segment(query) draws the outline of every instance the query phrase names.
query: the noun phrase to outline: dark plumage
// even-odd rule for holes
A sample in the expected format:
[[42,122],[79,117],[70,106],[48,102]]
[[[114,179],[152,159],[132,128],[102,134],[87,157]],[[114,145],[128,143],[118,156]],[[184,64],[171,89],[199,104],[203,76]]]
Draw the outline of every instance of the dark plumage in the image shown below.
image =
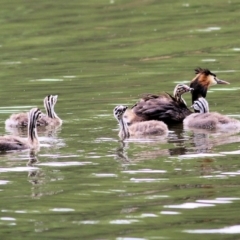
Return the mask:
[[148,94],[142,97],[139,102],[134,105],[131,110],[126,111],[124,115],[125,120],[130,124],[141,121],[155,120],[162,121],[168,124],[171,123],[178,123],[182,122],[185,117],[192,113],[187,107],[185,102],[182,97],[182,93],[183,94],[192,90],[193,89],[184,84],[178,84],[174,90],[173,96],[167,93],[159,95]]

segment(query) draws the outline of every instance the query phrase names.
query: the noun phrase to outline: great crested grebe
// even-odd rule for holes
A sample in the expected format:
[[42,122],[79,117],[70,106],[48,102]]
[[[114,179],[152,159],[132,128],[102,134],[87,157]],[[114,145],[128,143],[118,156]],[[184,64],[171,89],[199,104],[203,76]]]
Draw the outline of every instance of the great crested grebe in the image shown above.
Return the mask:
[[147,94],[138,102],[130,109],[123,115],[129,125],[135,122],[143,121],[154,120],[162,121],[168,124],[171,123],[178,123],[182,122],[185,117],[192,113],[187,107],[186,103],[182,97],[184,93],[194,90],[188,86],[184,84],[177,84],[173,92],[173,96],[167,93],[164,93],[160,95]]
[[[59,95],[49,95],[44,98],[44,106],[47,114],[42,114],[42,116],[37,122],[37,126],[58,126],[62,125],[62,121],[57,115],[54,110],[54,107],[57,102],[58,96]],[[28,114],[25,112],[21,112],[23,113],[12,114],[9,119],[8,118],[5,122],[5,125],[8,127],[26,127],[28,124]]]
[[127,107],[125,106],[119,105],[121,106],[116,106],[113,111],[114,116],[119,123],[120,130],[119,132],[119,136],[122,140],[126,138],[128,138],[132,136],[139,137],[149,135],[161,136],[163,135],[167,136],[168,132],[168,128],[166,124],[163,122],[154,120],[139,122],[133,123],[133,124],[129,126],[123,117],[124,112],[126,111]]
[[221,114],[216,112],[209,112],[209,110],[208,103],[206,99],[202,97],[201,96],[198,100],[194,101],[194,103],[192,107],[194,108],[195,112],[184,119],[183,123],[186,128],[204,129],[213,130],[240,130],[240,121],[237,120]]
[[196,68],[198,69],[195,69],[196,76],[192,80],[190,83],[190,87],[193,88],[192,95],[192,103],[200,97],[202,97],[206,98],[207,92],[210,86],[218,84],[229,84],[229,82],[222,80],[218,79],[217,76],[208,69]]
[[37,108],[33,108],[29,111],[28,116],[28,123],[29,121],[28,128],[28,137],[27,139],[12,135],[10,135],[0,136],[0,151],[4,151],[21,150],[28,149],[33,150],[37,150],[39,147],[38,134],[37,136],[36,125],[37,121],[41,115],[41,111]]

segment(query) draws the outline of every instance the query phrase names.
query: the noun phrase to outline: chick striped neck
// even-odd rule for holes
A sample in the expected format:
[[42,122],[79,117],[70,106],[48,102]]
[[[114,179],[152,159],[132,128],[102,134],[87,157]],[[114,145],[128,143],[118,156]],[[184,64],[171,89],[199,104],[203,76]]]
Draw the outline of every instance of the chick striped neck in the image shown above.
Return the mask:
[[118,120],[120,129],[119,134],[120,138],[122,139],[129,138],[130,136],[129,129],[126,121],[124,121],[123,116]]
[[183,102],[186,106],[186,103],[182,96],[183,94],[187,92],[192,91],[192,90],[193,89],[188,86],[184,84],[178,84],[175,88],[173,92],[173,95],[176,100],[176,101],[181,102]]
[[209,111],[209,107],[208,103],[206,99],[202,97],[199,97],[201,98],[197,98],[199,99],[193,102],[195,103],[191,106],[193,107],[195,112],[198,113],[208,113]]
[[114,117],[115,117],[119,124],[119,138],[120,136],[121,140],[124,140],[126,138],[130,137],[129,128],[127,122],[124,117],[124,114],[128,107],[121,105],[114,107],[113,113]]
[[48,117],[53,119],[55,118],[59,118],[55,112],[54,109],[54,107],[57,101],[57,97],[59,96],[48,95],[44,100],[44,106]]
[[37,121],[41,113],[41,111],[39,109],[35,108],[31,110],[30,111],[28,114],[28,141],[31,145],[33,147],[37,147],[39,144],[37,131],[36,127]]

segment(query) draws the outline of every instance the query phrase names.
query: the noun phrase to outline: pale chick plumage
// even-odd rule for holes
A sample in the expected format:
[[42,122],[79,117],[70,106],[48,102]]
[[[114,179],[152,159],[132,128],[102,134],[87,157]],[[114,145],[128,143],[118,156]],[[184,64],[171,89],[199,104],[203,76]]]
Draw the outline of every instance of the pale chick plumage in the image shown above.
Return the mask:
[[28,139],[12,135],[10,135],[0,136],[0,151],[6,152],[4,151],[23,150],[27,149],[34,150],[38,150],[39,148],[39,144],[37,132],[36,127],[37,120],[41,117],[41,111],[37,108],[32,108],[28,114],[29,121],[28,128]]
[[183,123],[185,128],[190,129],[204,129],[211,130],[230,131],[239,131],[240,129],[240,121],[237,120],[221,114],[216,112],[209,112],[209,108],[208,103],[206,99],[202,97],[198,98],[200,99],[194,101],[194,103],[192,107],[194,108],[195,112],[184,119]]
[[157,136],[167,136],[168,134],[168,128],[166,124],[160,121],[153,120],[140,122],[137,122],[129,126],[123,117],[124,112],[126,111],[127,107],[125,106],[119,105],[121,106],[116,106],[113,111],[114,116],[119,123],[119,137],[123,140],[126,138],[133,137],[137,137],[152,136],[150,135]]
[[[49,95],[44,98],[44,105],[46,112],[46,114],[42,114],[42,118],[37,121],[37,126],[58,126],[62,125],[62,121],[57,115],[54,110],[54,107],[57,102],[58,96],[59,95]],[[12,114],[9,119],[8,118],[5,122],[6,127],[24,127],[28,126],[28,113],[26,112],[21,112],[23,113]]]

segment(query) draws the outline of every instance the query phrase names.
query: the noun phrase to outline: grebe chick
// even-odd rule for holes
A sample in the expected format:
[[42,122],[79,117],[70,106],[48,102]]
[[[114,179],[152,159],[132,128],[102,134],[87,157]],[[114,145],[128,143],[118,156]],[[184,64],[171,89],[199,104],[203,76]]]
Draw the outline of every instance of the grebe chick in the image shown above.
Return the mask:
[[194,108],[195,112],[184,119],[183,123],[185,128],[201,129],[214,130],[220,130],[224,131],[229,130],[240,130],[240,121],[237,120],[221,114],[216,112],[209,112],[209,110],[208,103],[206,99],[202,97],[195,101],[192,107]]
[[160,136],[165,135],[167,136],[168,132],[168,128],[166,124],[160,121],[153,120],[140,122],[137,122],[129,126],[123,117],[124,113],[127,109],[128,107],[120,105],[115,107],[113,112],[114,116],[119,123],[119,128],[120,126],[119,133],[119,137],[123,140],[132,136],[139,137],[143,136],[150,135]]
[[135,122],[153,120],[163,121],[167,124],[172,123],[178,123],[182,122],[185,117],[192,113],[187,107],[186,103],[182,97],[184,93],[194,90],[188,86],[184,84],[177,84],[173,92],[173,96],[167,93],[164,93],[160,95],[146,94],[142,99],[133,106],[131,110],[126,111],[124,117],[129,125]]
[[[42,118],[37,121],[37,126],[49,126],[47,125],[54,126],[58,126],[62,125],[62,121],[57,115],[54,110],[54,107],[57,102],[58,96],[58,95],[49,95],[45,97],[43,102],[46,112],[46,114],[42,114]],[[28,113],[26,112],[21,112],[23,113],[12,114],[9,119],[8,118],[5,122],[5,125],[8,127],[24,127],[28,126]]]
[[210,86],[218,84],[230,84],[229,82],[222,80],[218,79],[217,76],[208,69],[196,68],[198,69],[195,69],[196,76],[192,80],[190,83],[190,87],[193,88],[192,95],[192,103],[193,105],[194,101],[201,97],[202,97],[206,98],[207,92]]
[[28,149],[32,150],[36,150],[39,148],[39,144],[38,137],[36,129],[36,124],[41,115],[41,111],[37,108],[32,108],[28,114],[28,123],[29,121],[28,128],[28,137],[27,139],[20,137],[12,135],[10,135],[0,136],[0,151],[4,151],[21,150]]

